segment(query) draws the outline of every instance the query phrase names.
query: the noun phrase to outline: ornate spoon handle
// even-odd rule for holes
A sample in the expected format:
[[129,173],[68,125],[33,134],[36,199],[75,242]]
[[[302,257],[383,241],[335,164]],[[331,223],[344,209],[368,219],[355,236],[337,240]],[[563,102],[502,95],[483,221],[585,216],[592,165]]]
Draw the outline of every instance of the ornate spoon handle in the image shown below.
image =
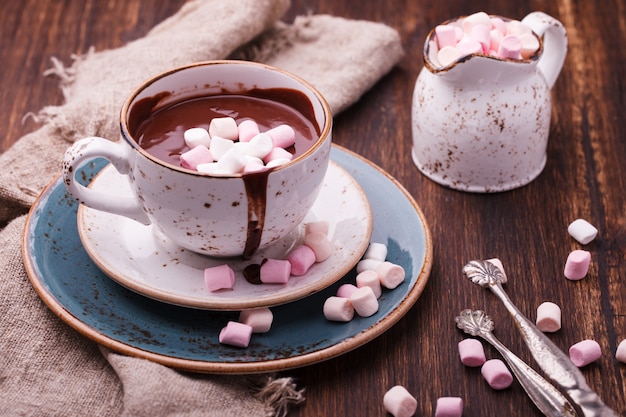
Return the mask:
[[604,404],[600,398],[587,384],[584,376],[579,369],[574,365],[566,354],[556,346],[553,342],[519,311],[509,298],[501,285],[503,274],[499,267],[488,261],[471,261],[462,269],[466,276],[476,284],[490,289],[503,303],[513,318],[533,356],[541,369],[566,392],[569,397],[579,406],[586,417],[617,417],[614,411]]
[[527,364],[514,354],[493,335],[493,322],[490,317],[481,311],[464,310],[456,318],[457,327],[469,334],[482,337],[499,351],[532,401],[543,414],[550,417],[576,417],[577,413],[572,405],[562,393],[536,372]]

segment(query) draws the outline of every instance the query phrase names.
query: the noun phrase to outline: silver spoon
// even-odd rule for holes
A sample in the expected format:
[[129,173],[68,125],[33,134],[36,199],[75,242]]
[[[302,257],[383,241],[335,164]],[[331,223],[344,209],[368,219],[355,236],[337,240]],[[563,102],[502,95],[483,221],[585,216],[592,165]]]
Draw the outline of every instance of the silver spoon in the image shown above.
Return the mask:
[[584,375],[571,361],[567,355],[561,350],[542,332],[528,319],[521,313],[508,297],[501,284],[504,275],[500,268],[490,261],[473,260],[463,267],[464,274],[474,283],[484,288],[489,288],[503,303],[513,318],[521,334],[531,353],[541,369],[566,392],[570,399],[578,405],[586,417],[618,417],[613,410],[603,403],[599,396],[587,385]]
[[514,354],[495,337],[492,332],[494,327],[493,320],[482,311],[465,309],[455,319],[458,328],[473,336],[480,336],[499,351],[532,401],[545,416],[554,417],[577,417],[577,413],[572,405],[563,394],[522,360]]

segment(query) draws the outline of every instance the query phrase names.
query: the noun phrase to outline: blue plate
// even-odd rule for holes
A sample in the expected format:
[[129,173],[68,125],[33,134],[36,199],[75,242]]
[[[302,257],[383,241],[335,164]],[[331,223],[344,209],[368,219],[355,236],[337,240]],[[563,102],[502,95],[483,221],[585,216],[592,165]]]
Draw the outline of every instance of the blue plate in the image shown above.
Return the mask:
[[[322,312],[323,302],[345,283],[355,283],[356,271],[352,271],[330,287],[304,299],[272,308],[274,319],[271,330],[264,334],[254,334],[248,348],[238,348],[218,343],[218,333],[229,320],[237,320],[239,313],[199,310],[171,305],[142,296],[119,285],[98,269],[84,250],[77,229],[77,202],[67,194],[61,178],[57,179],[46,188],[31,209],[24,232],[23,247],[25,266],[34,289],[49,308],[69,325],[92,340],[117,352],[148,359],[175,368],[189,371],[213,373],[254,373],[284,370],[312,364],[332,358],[365,344],[395,324],[417,301],[428,280],[432,262],[432,243],[430,233],[422,212],[410,194],[392,177],[377,166],[346,149],[334,145],[330,157],[349,172],[362,187],[369,199],[374,219],[372,241],[388,245],[388,260],[403,267],[408,275],[403,284],[393,290],[384,290],[379,300],[379,312],[368,318],[356,317],[346,324],[327,321]],[[85,185],[107,164],[105,160],[97,160],[81,169]]]

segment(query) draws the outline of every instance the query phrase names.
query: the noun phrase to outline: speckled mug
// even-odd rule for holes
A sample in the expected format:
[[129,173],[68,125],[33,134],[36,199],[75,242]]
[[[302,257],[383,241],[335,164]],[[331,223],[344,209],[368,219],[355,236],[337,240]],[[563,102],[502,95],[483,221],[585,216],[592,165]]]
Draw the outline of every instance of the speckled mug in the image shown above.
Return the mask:
[[550,91],[560,72],[567,52],[567,38],[565,29],[559,21],[541,12],[532,12],[521,21],[530,27],[540,42],[539,50],[528,59],[519,60],[503,59],[477,54],[462,58],[452,65],[442,69],[433,64],[436,45],[434,30],[430,32],[424,46],[424,66],[415,83],[412,106],[413,161],[421,172],[434,181],[451,188],[471,192],[498,192],[512,189],[528,184],[540,174],[546,163],[551,113]]
[[[283,70],[260,64],[242,61],[211,61],[178,68],[159,75],[145,82],[125,101],[120,114],[121,138],[119,143],[95,137],[83,138],[67,150],[63,162],[63,177],[68,191],[81,203],[92,208],[124,216],[153,227],[176,244],[191,251],[216,257],[249,256],[283,238],[302,222],[318,196],[329,162],[331,143],[332,118],[330,108],[321,94],[307,82]],[[235,93],[254,89],[280,88],[297,90],[305,95],[310,101],[318,130],[320,134],[308,150],[285,165],[273,168],[260,176],[256,174],[217,176],[196,172],[158,160],[140,147],[130,133],[129,116],[133,107],[143,99],[165,95],[170,103],[183,100],[187,97],[198,97],[199,93],[210,95],[227,92]],[[107,158],[120,174],[127,176],[134,194],[133,198],[99,193],[82,185],[74,175],[80,166],[97,157]],[[264,204],[258,204],[258,195],[266,196]]]

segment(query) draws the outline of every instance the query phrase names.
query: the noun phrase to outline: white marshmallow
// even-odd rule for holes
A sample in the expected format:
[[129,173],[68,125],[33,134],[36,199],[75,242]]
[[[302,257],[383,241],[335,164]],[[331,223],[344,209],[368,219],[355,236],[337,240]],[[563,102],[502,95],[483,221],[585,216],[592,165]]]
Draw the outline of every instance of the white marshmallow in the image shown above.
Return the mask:
[[325,234],[318,232],[314,232],[305,235],[304,240],[304,244],[308,246],[312,249],[315,254],[316,258],[316,262],[323,262],[331,256],[332,252],[332,245]]
[[409,417],[414,416],[417,409],[417,401],[403,386],[397,385],[388,390],[383,397],[383,404],[386,411],[395,417]]
[[292,160],[288,158],[277,158],[268,162],[266,165],[267,168],[271,168],[278,167],[282,165],[284,165],[290,162]]
[[388,261],[384,261],[377,266],[375,270],[380,280],[382,286],[389,289],[393,289],[400,285],[404,281],[405,277],[405,273],[404,269],[400,266],[396,264],[392,263]]
[[330,225],[328,221],[314,221],[306,223],[305,228],[305,235],[308,234],[315,232],[323,233],[324,235],[328,236],[329,230]]
[[617,348],[615,356],[617,360],[623,363],[626,363],[626,338],[619,343],[619,344]]
[[234,147],[234,141],[217,136],[212,136],[210,145],[209,149],[215,160],[219,160],[226,152]]
[[232,148],[225,152],[222,156],[217,162],[217,168],[222,172],[226,174],[234,174],[242,172],[248,161],[244,155],[233,148]]
[[347,322],[353,319],[355,310],[349,299],[347,298],[335,296],[330,296],[332,297],[327,298],[324,304],[323,309],[323,313],[326,319],[332,321]]
[[519,39],[522,45],[521,50],[521,54],[522,58],[528,58],[532,56],[539,48],[540,44],[538,38],[534,34],[530,33],[526,33],[519,35]]
[[572,222],[568,227],[568,233],[576,240],[580,243],[584,245],[589,243],[596,238],[598,232],[597,228],[596,228],[587,221],[579,218]]
[[269,331],[271,327],[273,320],[273,314],[269,308],[256,308],[241,311],[239,315],[239,322],[246,324],[252,327],[252,333],[265,333]]
[[531,33],[532,31],[529,26],[525,25],[521,21],[517,20],[511,20],[506,23],[506,27],[507,33],[508,35],[512,35],[519,36],[526,33]]
[[196,170],[201,173],[212,174],[210,175],[217,174],[221,174],[221,172],[217,163],[215,162],[211,162],[213,163],[205,163],[199,164],[196,166]]
[[562,316],[560,307],[556,304],[551,302],[544,302],[538,306],[537,311],[536,324],[537,328],[543,332],[555,332],[561,329],[561,318]]
[[202,128],[192,128],[185,130],[183,135],[184,139],[187,146],[192,149],[199,145],[203,145],[209,148],[211,139],[209,133],[206,129]]
[[388,250],[387,246],[381,243],[371,242],[368,247],[368,248],[363,256],[363,259],[372,259],[380,261],[385,261],[387,256]]
[[476,13],[466,16],[461,23],[463,30],[466,34],[470,34],[474,26],[479,25],[483,25],[487,27],[491,27],[491,20],[488,14],[484,12],[476,12]]
[[373,270],[367,270],[360,273],[356,276],[356,283],[358,288],[366,286],[371,287],[377,299],[382,295],[382,289],[380,280],[378,274]]
[[357,273],[364,272],[362,271],[369,270],[375,270],[378,266],[378,265],[382,263],[381,261],[374,259],[363,259],[357,263],[356,269]]
[[234,118],[228,117],[221,118],[213,118],[210,123],[208,131],[211,137],[217,136],[234,141],[234,140],[238,139],[239,133],[238,127],[236,122]]
[[354,308],[355,312],[362,317],[369,317],[376,313],[379,308],[379,304],[373,290],[369,287],[365,286],[357,289],[351,295],[349,299]]
[[449,46],[445,46],[437,52],[437,58],[441,67],[446,67],[448,66],[457,60],[462,56],[461,52],[455,47]]
[[266,157],[270,153],[274,147],[272,139],[267,133],[260,133],[249,140],[250,148],[248,155],[256,157],[262,159]]

